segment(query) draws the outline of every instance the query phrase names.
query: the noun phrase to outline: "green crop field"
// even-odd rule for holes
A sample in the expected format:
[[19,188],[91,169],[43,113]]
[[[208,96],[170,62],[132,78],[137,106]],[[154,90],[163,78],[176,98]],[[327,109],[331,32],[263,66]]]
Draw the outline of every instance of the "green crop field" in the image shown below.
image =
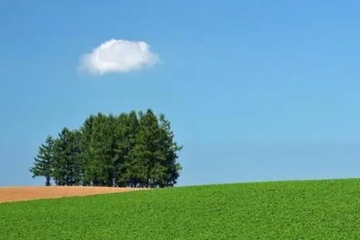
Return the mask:
[[342,180],[292,181],[277,182],[233,184],[183,187],[93,196],[31,201],[0,204],[0,239],[15,240],[32,239],[36,240],[67,239],[71,240],[80,239],[137,239],[192,239],[196,240],[203,239],[314,239],[360,239],[360,179],[344,179]]

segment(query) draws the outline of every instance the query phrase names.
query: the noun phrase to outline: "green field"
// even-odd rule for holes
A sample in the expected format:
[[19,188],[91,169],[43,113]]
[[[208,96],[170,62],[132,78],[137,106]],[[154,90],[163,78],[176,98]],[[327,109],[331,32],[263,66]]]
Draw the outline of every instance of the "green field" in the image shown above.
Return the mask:
[[94,196],[32,201],[0,204],[0,239],[12,240],[31,239],[37,240],[42,239],[97,239],[101,240],[116,239],[162,239],[166,240],[177,239],[322,239],[360,239],[360,179],[344,179],[341,180],[293,181],[215,185],[171,188],[148,191],[121,193]]

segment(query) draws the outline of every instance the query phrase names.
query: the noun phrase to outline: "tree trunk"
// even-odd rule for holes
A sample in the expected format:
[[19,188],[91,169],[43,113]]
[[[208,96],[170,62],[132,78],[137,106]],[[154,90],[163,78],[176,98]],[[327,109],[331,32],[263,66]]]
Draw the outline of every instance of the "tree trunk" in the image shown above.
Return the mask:
[[45,185],[47,186],[51,186],[51,182],[50,184],[51,179],[48,175],[46,178],[46,181]]

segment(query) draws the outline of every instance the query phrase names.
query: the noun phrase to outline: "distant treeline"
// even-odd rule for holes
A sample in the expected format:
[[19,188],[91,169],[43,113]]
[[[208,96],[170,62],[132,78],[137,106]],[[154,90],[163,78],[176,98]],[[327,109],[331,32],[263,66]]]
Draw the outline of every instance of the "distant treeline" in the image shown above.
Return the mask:
[[138,187],[170,187],[176,184],[182,167],[177,163],[178,153],[182,147],[175,142],[173,133],[171,129],[170,122],[166,119],[164,114],[157,115],[149,108],[146,112],[134,111],[117,115],[105,115],[101,113],[89,116],[83,123],[80,129],[72,130],[64,127],[55,139],[49,135],[40,147],[37,155],[34,159],[34,165],[29,169],[34,177],[46,177],[45,185],[50,186],[52,181],[59,186],[75,186],[79,185],[88,186]]

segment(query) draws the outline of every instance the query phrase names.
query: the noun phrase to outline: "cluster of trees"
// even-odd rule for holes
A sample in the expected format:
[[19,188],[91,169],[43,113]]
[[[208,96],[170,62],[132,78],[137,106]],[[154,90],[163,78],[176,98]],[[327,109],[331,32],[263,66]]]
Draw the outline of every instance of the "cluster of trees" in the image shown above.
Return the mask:
[[99,113],[95,115],[90,115],[83,123],[80,129],[71,130],[65,126],[55,139],[49,135],[40,147],[37,155],[34,159],[34,165],[29,169],[33,177],[45,177],[46,181],[45,185],[50,186],[52,181],[59,186],[96,186],[161,188],[175,186],[182,168],[177,161],[177,152],[183,148],[174,141],[174,136],[170,124],[163,113],[157,117],[150,108],[145,112],[136,112],[122,113],[118,116]]

